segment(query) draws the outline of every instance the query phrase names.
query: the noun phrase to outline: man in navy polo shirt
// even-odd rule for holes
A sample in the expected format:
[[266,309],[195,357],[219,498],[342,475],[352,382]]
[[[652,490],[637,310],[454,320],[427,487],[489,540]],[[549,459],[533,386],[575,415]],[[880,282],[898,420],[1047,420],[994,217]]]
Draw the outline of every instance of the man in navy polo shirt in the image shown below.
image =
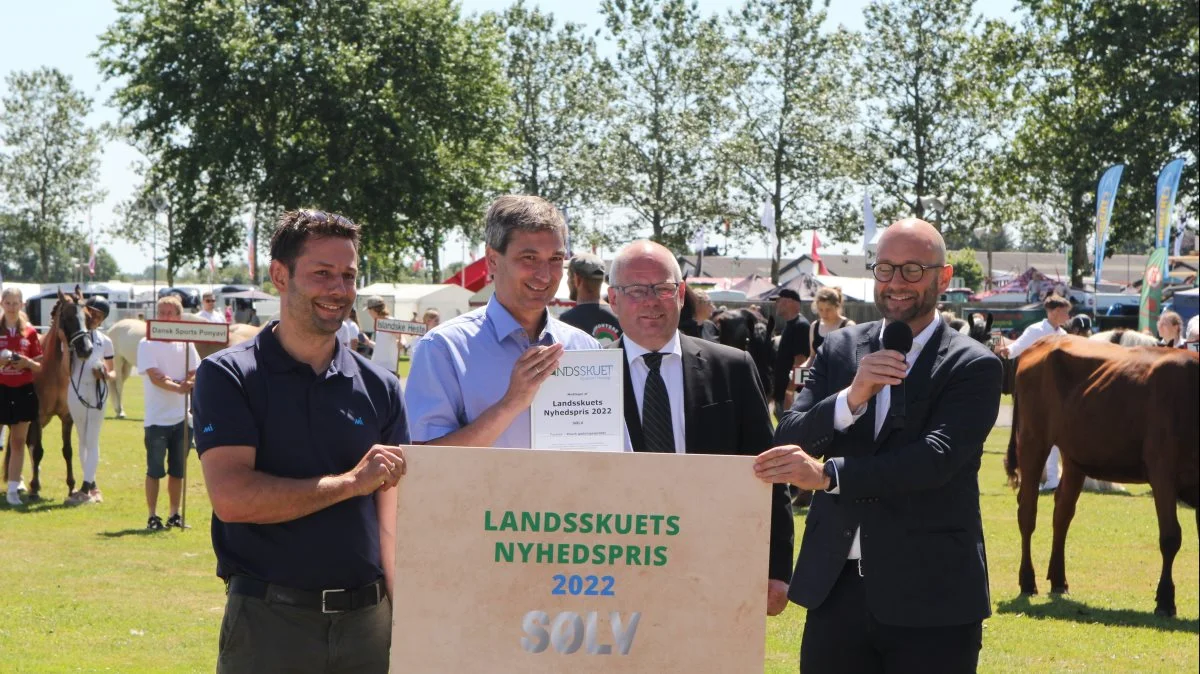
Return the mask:
[[399,379],[337,343],[336,334],[354,302],[359,227],[340,215],[303,210],[285,213],[272,236],[270,276],[282,299],[279,320],[268,324],[253,341],[227,349],[203,361],[197,373],[194,400],[197,446],[214,512],[211,529],[219,576],[226,581],[228,598],[219,642],[218,672],[304,671],[381,672],[388,671],[394,560],[396,493],[393,489],[406,469],[400,445],[409,442]]

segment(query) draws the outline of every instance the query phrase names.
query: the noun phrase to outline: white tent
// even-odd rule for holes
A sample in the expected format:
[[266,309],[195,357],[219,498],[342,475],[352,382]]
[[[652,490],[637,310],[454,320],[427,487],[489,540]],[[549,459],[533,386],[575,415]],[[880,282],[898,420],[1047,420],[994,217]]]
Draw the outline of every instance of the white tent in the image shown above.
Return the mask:
[[473,293],[460,286],[451,284],[411,284],[375,283],[358,290],[355,304],[358,314],[360,328],[374,332],[374,324],[366,310],[366,300],[372,296],[382,297],[391,317],[402,320],[413,320],[413,314],[418,321],[427,309],[436,309],[439,313],[442,321],[469,311],[471,307],[469,301]]
[[852,300],[869,302],[874,300],[874,278],[861,278],[824,275],[813,275],[813,278],[823,286],[828,287],[840,287],[844,298]]

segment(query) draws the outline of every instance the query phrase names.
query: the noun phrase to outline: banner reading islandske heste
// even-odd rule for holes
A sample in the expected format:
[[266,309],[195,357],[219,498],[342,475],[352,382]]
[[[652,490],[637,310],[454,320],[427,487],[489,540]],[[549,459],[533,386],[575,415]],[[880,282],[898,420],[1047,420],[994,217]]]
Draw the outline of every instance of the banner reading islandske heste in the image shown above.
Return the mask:
[[397,672],[761,672],[764,660],[771,488],[753,477],[753,457],[406,446],[408,469],[398,488],[397,545],[391,669]]

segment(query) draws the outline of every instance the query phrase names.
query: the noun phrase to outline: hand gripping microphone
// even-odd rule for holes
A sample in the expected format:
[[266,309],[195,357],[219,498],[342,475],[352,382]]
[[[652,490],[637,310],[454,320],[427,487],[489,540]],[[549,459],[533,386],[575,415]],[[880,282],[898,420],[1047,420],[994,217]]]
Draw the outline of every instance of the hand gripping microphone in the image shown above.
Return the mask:
[[[906,323],[898,321],[890,321],[884,328],[881,341],[884,349],[897,351],[906,355],[911,350],[913,342],[913,334],[911,329]],[[903,428],[906,420],[906,409],[903,379],[900,384],[892,386],[890,406],[888,414],[893,423],[893,428]]]

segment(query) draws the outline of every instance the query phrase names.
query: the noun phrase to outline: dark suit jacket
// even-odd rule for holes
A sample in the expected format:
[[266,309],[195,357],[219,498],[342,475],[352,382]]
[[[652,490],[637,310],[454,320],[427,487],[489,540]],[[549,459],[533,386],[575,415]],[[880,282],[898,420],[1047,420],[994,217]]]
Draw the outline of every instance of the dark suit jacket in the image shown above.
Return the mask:
[[861,528],[862,569],[869,611],[882,623],[915,627],[958,625],[978,621],[990,615],[988,580],[979,501],[978,475],[984,442],[998,415],[1002,363],[982,345],[940,324],[922,350],[904,383],[907,422],[898,430],[889,418],[875,439],[875,398],[866,411],[844,434],[833,430],[836,395],[851,384],[863,356],[880,349],[878,321],[833,331],[819,350],[809,380],[776,431],[775,444],[797,444],[812,455],[833,458],[838,468],[840,495],[816,492],[809,513],[789,595],[794,602],[811,609],[823,604],[844,566],[856,526]]
[[[771,447],[772,433],[768,408],[755,365],[748,355],[740,350],[680,334],[682,352],[686,451],[690,454],[756,455]],[[774,485],[772,501],[769,578],[786,581],[791,578],[794,531],[794,523],[786,490],[783,485]],[[629,372],[625,366],[624,416],[634,451],[646,451],[640,415]],[[624,348],[623,338],[609,348]],[[699,498],[720,498],[720,494],[706,494]]]

